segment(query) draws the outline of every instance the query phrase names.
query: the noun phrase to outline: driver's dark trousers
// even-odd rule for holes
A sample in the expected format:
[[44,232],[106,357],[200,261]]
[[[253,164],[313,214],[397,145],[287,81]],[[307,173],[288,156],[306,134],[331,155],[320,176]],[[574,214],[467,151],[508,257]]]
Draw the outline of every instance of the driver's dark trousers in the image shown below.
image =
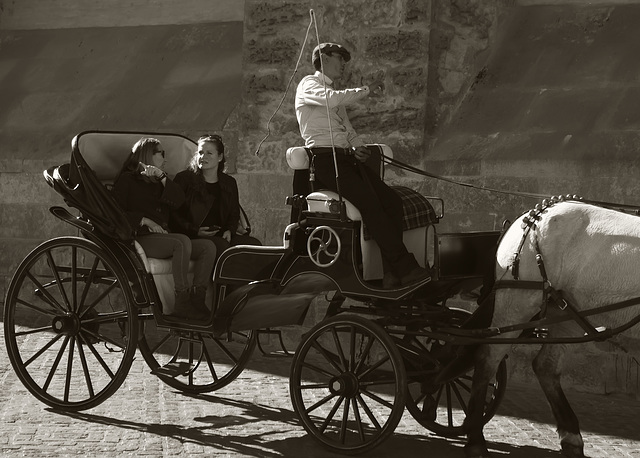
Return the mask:
[[[369,167],[363,164],[351,155],[340,153],[337,157],[340,191],[341,195],[355,206],[360,212],[364,223],[369,233],[379,246],[383,260],[385,271],[390,267],[393,274],[401,278],[418,266],[416,259],[406,248],[403,242],[403,232],[402,228],[403,212],[402,201],[398,194],[385,184],[378,175]],[[314,154],[315,178],[325,188],[337,192],[333,157],[331,153]]]

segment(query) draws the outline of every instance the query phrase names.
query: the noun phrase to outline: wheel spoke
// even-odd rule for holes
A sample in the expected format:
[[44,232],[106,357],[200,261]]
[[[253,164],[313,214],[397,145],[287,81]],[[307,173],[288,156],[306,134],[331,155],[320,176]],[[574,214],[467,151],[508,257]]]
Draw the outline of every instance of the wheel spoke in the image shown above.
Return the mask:
[[47,378],[43,387],[44,391],[47,391],[50,384],[57,369],[59,363],[63,355],[70,338],[68,335],[63,342],[61,347],[58,352],[50,370]]
[[[367,338],[367,343],[364,348],[361,356],[355,369],[354,370],[355,374],[356,373],[357,375],[361,368],[364,364],[367,356],[368,356],[375,341],[370,335],[368,339]],[[359,378],[362,378],[366,373],[367,372],[364,373],[359,375]]]
[[393,409],[393,403],[390,402],[384,399],[373,393],[366,390],[361,390],[362,393],[378,403],[387,407],[390,409]]
[[99,258],[95,257],[93,261],[93,264],[87,277],[85,281],[79,305],[80,308],[84,304],[89,293],[90,287],[93,282],[99,261]]
[[302,390],[321,389],[329,389],[329,383],[316,383],[314,384],[302,384],[298,387]]
[[320,425],[319,431],[324,432],[331,421],[335,415],[340,406],[344,400],[344,396],[340,396],[329,413],[321,426]]
[[51,310],[47,310],[18,298],[16,301],[16,303],[20,304],[40,313],[44,315],[53,317],[58,315],[53,311]]
[[213,362],[208,349],[204,343],[204,338],[203,340],[203,353],[206,360],[209,371],[214,380],[214,382],[218,382],[219,378]]
[[156,351],[165,344],[168,340],[172,338],[172,337],[171,333],[167,333],[154,347],[150,348],[150,350],[152,353],[156,353]]
[[337,373],[342,373],[343,369],[338,366],[335,361],[336,355],[326,349],[316,341],[313,342],[313,347],[322,354],[330,365],[335,369]]
[[332,328],[331,331],[338,356],[342,365],[342,367],[347,367],[347,363],[345,359],[344,353],[338,336],[336,328]]
[[[60,312],[66,315],[67,311],[48,291],[47,288],[40,283],[30,272],[26,272],[26,277],[30,279],[36,287],[36,291],[40,292],[44,297],[41,297],[41,299]],[[46,301],[43,299],[47,299]]]
[[359,382],[361,387],[367,387],[380,386],[394,384],[396,383],[396,379],[391,376],[391,378],[385,379],[377,379],[373,381],[363,381]]
[[359,375],[359,378],[362,379],[364,378],[373,371],[377,369],[384,364],[390,360],[390,358],[388,354],[387,354],[376,363],[372,366],[368,367],[366,371]]
[[[349,364],[348,369],[349,371],[354,372],[355,367],[355,363],[356,355],[355,357],[356,337],[356,331],[354,326],[351,326],[350,329],[350,349],[349,347],[350,352],[348,364]],[[366,358],[366,354],[361,356],[361,361]]]
[[339,438],[341,443],[344,444],[346,439],[346,435],[349,416],[349,412],[350,402],[347,400],[345,400],[343,408],[343,412],[342,421],[341,425]]
[[447,411],[448,421],[450,426],[453,426],[453,419],[452,404],[451,389],[449,384],[446,384],[446,399]]
[[46,253],[47,258],[49,267],[55,278],[62,298],[67,306],[67,310],[71,307],[71,303],[70,303],[66,292],[63,286],[62,281],[60,277],[54,260],[51,254],[51,250],[47,250]]
[[24,331],[16,332],[14,336],[19,337],[27,335],[40,333],[45,332],[49,332],[53,330],[49,324],[48,326],[44,326]]
[[454,383],[464,390],[465,392],[470,393],[471,391],[471,387],[469,384],[465,383],[459,378],[454,380]]
[[356,425],[358,430],[358,432],[361,442],[365,442],[365,435],[361,417],[360,414],[357,403],[356,398],[352,398],[351,401],[352,405],[352,409],[354,413]]
[[112,380],[115,376],[113,372],[112,372],[110,368],[106,363],[101,355],[99,354],[95,348],[94,344],[90,342],[87,342],[87,345],[94,356],[103,368],[104,370],[109,376]]
[[358,394],[357,397],[358,402],[363,409],[367,415],[369,419],[374,426],[376,430],[381,431],[382,427],[379,423],[375,417],[375,416],[366,403],[364,399],[361,395]]
[[83,315],[87,313],[90,310],[95,308],[99,302],[101,302],[107,295],[111,293],[113,289],[117,287],[118,283],[117,279],[116,280],[111,281],[108,287],[95,299],[93,303],[89,305],[83,314]]
[[453,392],[461,407],[465,414],[467,414],[467,405],[460,392],[460,391],[456,385],[452,383],[451,385],[451,389]]
[[64,399],[65,403],[69,401],[69,390],[71,386],[71,380],[73,368],[73,358],[76,340],[75,337],[70,337],[70,342],[67,363],[66,378],[65,382]]
[[72,299],[71,306],[73,311],[75,312],[79,310],[79,305],[77,299],[77,276],[76,278],[77,272],[77,247],[72,245],[71,268],[71,289]]
[[[48,342],[37,352],[23,364],[26,368],[28,366],[48,349],[64,335],[61,334],[57,334]],[[50,329],[50,326],[49,328],[46,329]]]
[[95,396],[91,379],[91,377],[88,366],[85,353],[83,347],[82,349],[81,340],[84,341],[83,337],[79,337],[81,338],[76,340],[78,353],[80,357],[81,362],[87,388],[91,397]]
[[325,404],[330,400],[337,396],[334,394],[329,394],[311,406],[305,409],[305,411],[307,414],[314,411],[315,410]]
[[332,377],[336,374],[315,365],[306,362],[301,366],[308,369],[326,376],[328,377]]

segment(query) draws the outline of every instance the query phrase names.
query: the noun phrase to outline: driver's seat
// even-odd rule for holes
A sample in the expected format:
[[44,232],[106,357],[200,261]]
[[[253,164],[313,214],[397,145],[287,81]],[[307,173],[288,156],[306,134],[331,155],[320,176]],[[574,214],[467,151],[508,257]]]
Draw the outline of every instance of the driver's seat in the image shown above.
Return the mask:
[[[365,236],[365,226],[360,224],[360,233],[362,260],[362,277],[366,281],[383,279],[382,257],[377,242]],[[420,266],[429,268],[425,247],[428,227],[424,226],[403,232],[403,240],[408,250],[413,253]],[[322,213],[331,213],[330,208],[331,203],[339,200],[338,193],[328,190],[315,190],[306,196],[307,210],[311,212]],[[309,154],[305,147],[291,147],[286,152],[287,163],[294,170],[304,170],[309,168]],[[392,158],[393,154],[389,146],[382,144],[365,145],[370,148],[378,148],[381,154],[372,156],[368,161],[367,165],[379,171],[381,177],[384,177],[384,163],[382,159],[382,155]],[[346,209],[346,217],[353,221],[362,221],[361,212],[347,200],[343,198]],[[378,162],[368,162],[373,160]]]

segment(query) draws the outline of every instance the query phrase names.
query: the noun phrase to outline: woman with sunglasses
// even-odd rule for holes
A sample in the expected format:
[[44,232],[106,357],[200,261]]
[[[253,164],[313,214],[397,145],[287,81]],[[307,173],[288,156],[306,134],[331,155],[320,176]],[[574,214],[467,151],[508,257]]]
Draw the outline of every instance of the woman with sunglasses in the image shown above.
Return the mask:
[[238,189],[236,180],[224,172],[225,164],[225,148],[220,135],[206,135],[199,138],[197,151],[186,170],[179,172],[175,177],[175,181],[184,191],[186,199],[181,209],[172,216],[171,222],[173,230],[187,235],[193,239],[203,238],[214,241],[218,255],[231,246],[242,245],[261,245],[260,241],[247,234],[239,234],[237,230],[240,218],[240,207]]
[[[131,154],[125,162],[114,184],[112,192],[126,214],[132,226],[136,228],[136,239],[149,257],[164,259],[172,258],[172,273],[175,285],[175,304],[174,311],[170,316],[185,319],[206,320],[211,314],[205,304],[205,296],[215,261],[216,253],[215,245],[207,240],[191,240],[183,234],[169,232],[168,224],[171,213],[184,203],[185,195],[181,188],[172,181],[163,170],[165,163],[165,155],[159,140],[152,138],[143,138],[133,145]],[[193,283],[193,288],[189,288],[188,273],[190,259],[195,260]]]

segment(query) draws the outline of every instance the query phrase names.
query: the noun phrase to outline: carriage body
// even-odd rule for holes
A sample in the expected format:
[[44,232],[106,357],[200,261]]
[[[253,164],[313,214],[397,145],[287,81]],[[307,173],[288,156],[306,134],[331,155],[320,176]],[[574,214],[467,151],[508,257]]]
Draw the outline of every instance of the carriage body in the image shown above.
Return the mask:
[[[84,410],[104,402],[123,383],[138,349],[154,374],[172,387],[191,393],[212,391],[228,384],[241,372],[252,354],[259,329],[302,324],[312,300],[321,292],[333,292],[325,319],[305,335],[294,357],[290,383],[294,406],[306,430],[333,451],[359,453],[373,448],[392,433],[406,407],[423,426],[444,435],[461,435],[465,404],[458,392],[469,380],[468,369],[435,386],[429,382],[456,357],[458,350],[444,341],[430,336],[439,329],[463,326],[470,313],[447,307],[447,299],[462,291],[471,291],[481,286],[501,232],[437,233],[437,223],[444,215],[444,203],[438,198],[422,198],[430,213],[424,223],[405,232],[405,244],[423,266],[432,271],[432,281],[393,289],[383,289],[381,259],[376,243],[368,238],[358,210],[334,193],[319,190],[304,198],[301,218],[284,229],[282,246],[239,246],[228,249],[217,260],[207,300],[211,308],[211,320],[200,323],[170,319],[166,316],[173,306],[173,284],[169,260],[149,258],[134,240],[132,231],[108,190],[134,143],[144,135],[160,139],[165,149],[169,177],[185,168],[197,145],[182,135],[133,132],[85,132],[73,138],[71,163],[46,170],[45,179],[79,215],[75,216],[63,207],[52,207],[52,213],[77,228],[78,237],[62,237],[45,242],[27,256],[14,275],[5,300],[5,336],[12,365],[27,388],[41,401],[61,410]],[[325,374],[339,372],[319,384],[344,405],[346,426],[330,412],[323,414],[328,428],[319,428],[307,404],[318,395],[304,380],[320,376],[306,371],[315,364],[328,364]],[[504,366],[493,384],[486,410],[487,420],[492,416],[504,390],[506,372]],[[361,395],[371,396],[377,408],[369,409]],[[339,347],[315,355],[328,342]],[[436,408],[424,401],[435,397]],[[451,413],[454,403],[461,413]],[[359,407],[366,415],[355,414]]]

